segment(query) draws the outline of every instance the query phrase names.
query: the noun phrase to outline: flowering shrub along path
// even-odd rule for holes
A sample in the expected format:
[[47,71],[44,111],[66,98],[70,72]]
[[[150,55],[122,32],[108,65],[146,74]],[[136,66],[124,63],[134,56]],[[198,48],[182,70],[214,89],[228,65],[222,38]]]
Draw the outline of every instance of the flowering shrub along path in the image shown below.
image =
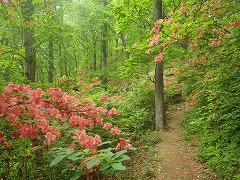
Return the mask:
[[[97,107],[88,99],[84,99],[80,97],[71,96],[57,88],[49,88],[46,92],[39,88],[33,89],[26,85],[18,85],[10,83],[5,88],[3,93],[0,94],[0,118],[1,116],[0,143],[1,155],[5,157],[5,168],[1,173],[2,178],[14,178],[15,174],[9,173],[21,168],[20,159],[24,158],[26,162],[28,158],[24,155],[20,156],[11,153],[15,149],[24,147],[19,146],[19,139],[27,139],[32,142],[32,146],[27,148],[28,156],[35,156],[35,159],[43,159],[42,154],[37,153],[43,150],[48,151],[52,149],[56,154],[55,159],[51,162],[50,166],[54,166],[66,158],[78,164],[79,170],[76,174],[75,178],[79,178],[80,176],[85,174],[86,179],[92,179],[94,175],[93,171],[97,168],[104,170],[111,168],[114,170],[124,170],[125,166],[121,162],[130,158],[124,155],[130,146],[130,141],[121,137],[121,130],[109,123],[103,121],[102,115],[107,119],[118,114],[114,108],[108,110],[103,107]],[[96,134],[97,130],[106,134],[104,138],[105,142],[101,138],[100,134]],[[69,144],[63,143],[54,143],[55,141],[60,142],[68,142]],[[105,148],[97,148],[103,144]],[[60,145],[59,148],[56,144]]]

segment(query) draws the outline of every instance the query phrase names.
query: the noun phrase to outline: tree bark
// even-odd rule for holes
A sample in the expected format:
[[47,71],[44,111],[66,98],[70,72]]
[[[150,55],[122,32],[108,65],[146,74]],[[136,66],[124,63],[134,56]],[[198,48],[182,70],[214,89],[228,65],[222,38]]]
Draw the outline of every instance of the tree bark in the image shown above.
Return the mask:
[[32,0],[26,0],[22,8],[23,18],[26,24],[26,26],[24,29],[24,38],[25,56],[25,60],[26,68],[25,72],[27,79],[31,81],[31,82],[35,82],[36,64],[36,50],[34,46],[35,41],[34,40],[34,31],[33,22],[32,18],[34,13],[34,6],[32,2]]
[[49,42],[49,62],[48,77],[48,82],[51,83],[53,82],[53,76],[54,64],[53,59],[54,61],[53,48],[53,41],[52,37],[50,37]]
[[[163,129],[166,125],[165,111],[164,98],[164,91],[163,72],[163,61],[159,62],[156,62],[155,77],[155,110],[156,118],[155,129],[158,130]],[[161,19],[163,19],[162,4],[162,0],[156,0],[155,4],[156,14],[156,20]]]
[[96,48],[97,44],[96,37],[94,34],[94,31],[93,34],[93,68],[95,72],[97,69],[97,55]]
[[[103,59],[103,79],[102,81],[105,86],[107,83],[107,47],[108,49],[107,45],[108,47],[107,36],[107,22],[105,21],[103,25],[102,43],[102,47]],[[104,6],[107,6],[107,0],[103,0]]]

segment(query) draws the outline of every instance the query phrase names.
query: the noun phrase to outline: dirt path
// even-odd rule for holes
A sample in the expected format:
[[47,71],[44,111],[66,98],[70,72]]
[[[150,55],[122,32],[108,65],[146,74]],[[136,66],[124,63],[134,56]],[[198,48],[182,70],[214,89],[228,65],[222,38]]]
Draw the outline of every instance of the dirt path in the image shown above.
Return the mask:
[[191,147],[182,138],[182,129],[179,120],[183,113],[183,105],[179,105],[170,110],[170,119],[169,126],[168,130],[161,131],[159,134],[161,139],[160,143],[156,145],[156,150],[159,154],[159,160],[155,168],[155,180],[214,180],[216,179],[213,173],[208,170],[205,165],[197,162],[193,160],[197,152],[197,148]]

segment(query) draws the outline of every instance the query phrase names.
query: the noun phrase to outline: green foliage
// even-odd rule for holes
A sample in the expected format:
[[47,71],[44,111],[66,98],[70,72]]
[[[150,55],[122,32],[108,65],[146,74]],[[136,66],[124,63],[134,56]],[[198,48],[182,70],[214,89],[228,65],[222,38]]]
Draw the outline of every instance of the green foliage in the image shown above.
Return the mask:
[[[185,57],[186,65],[179,64],[183,72],[179,77],[179,81],[184,82],[183,95],[189,99],[191,108],[186,113],[182,121],[185,129],[185,136],[191,139],[192,135],[197,135],[200,143],[200,151],[199,156],[205,160],[217,173],[219,178],[228,179],[233,179],[239,176],[240,153],[240,134],[239,136],[240,126],[239,117],[240,111],[240,96],[239,92],[240,86],[240,79],[239,58],[236,53],[240,52],[239,45],[240,41],[238,36],[239,26],[231,27],[239,17],[234,11],[234,3],[227,2],[222,4],[208,4],[213,7],[219,5],[219,10],[226,10],[228,14],[215,14],[214,18],[210,16],[202,21],[196,17],[199,17],[197,12],[194,26],[205,28],[204,38],[194,38],[198,46],[190,48]],[[192,38],[196,37],[197,32],[193,29],[188,31]],[[213,39],[222,38],[221,42],[216,43]],[[231,12],[228,7],[233,7]]]
[[126,131],[137,136],[144,132],[144,130],[151,129],[153,129],[154,125],[154,110],[155,106],[154,95],[154,90],[151,86],[149,82],[148,81],[143,81],[143,83],[139,84],[137,82],[133,82],[126,93],[124,100],[119,103],[116,104],[116,107],[118,110],[123,112],[119,119],[119,123],[123,126]]
[[110,168],[111,168],[115,171],[122,170],[126,170],[126,167],[122,164],[122,160],[123,161],[131,159],[126,155],[124,154],[128,151],[124,150],[114,153],[112,153],[112,149],[104,149],[106,150],[101,150],[101,151],[97,156],[88,158],[87,167],[89,169],[90,169],[97,163],[99,163],[99,170],[101,171],[105,171]]

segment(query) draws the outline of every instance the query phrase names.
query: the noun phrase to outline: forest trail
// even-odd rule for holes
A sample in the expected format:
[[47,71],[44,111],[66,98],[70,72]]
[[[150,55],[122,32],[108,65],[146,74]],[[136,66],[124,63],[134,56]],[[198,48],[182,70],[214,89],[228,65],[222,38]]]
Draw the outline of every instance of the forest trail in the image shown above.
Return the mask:
[[159,159],[156,163],[155,168],[155,175],[154,180],[215,180],[216,178],[214,174],[210,170],[205,167],[207,166],[193,159],[197,152],[197,147],[193,147],[188,144],[182,137],[182,128],[180,124],[180,119],[183,114],[184,105],[177,104],[179,105],[171,107],[168,112],[170,117],[170,121],[169,121],[167,130],[160,131],[159,134],[161,140],[156,146],[156,151],[159,155]]

